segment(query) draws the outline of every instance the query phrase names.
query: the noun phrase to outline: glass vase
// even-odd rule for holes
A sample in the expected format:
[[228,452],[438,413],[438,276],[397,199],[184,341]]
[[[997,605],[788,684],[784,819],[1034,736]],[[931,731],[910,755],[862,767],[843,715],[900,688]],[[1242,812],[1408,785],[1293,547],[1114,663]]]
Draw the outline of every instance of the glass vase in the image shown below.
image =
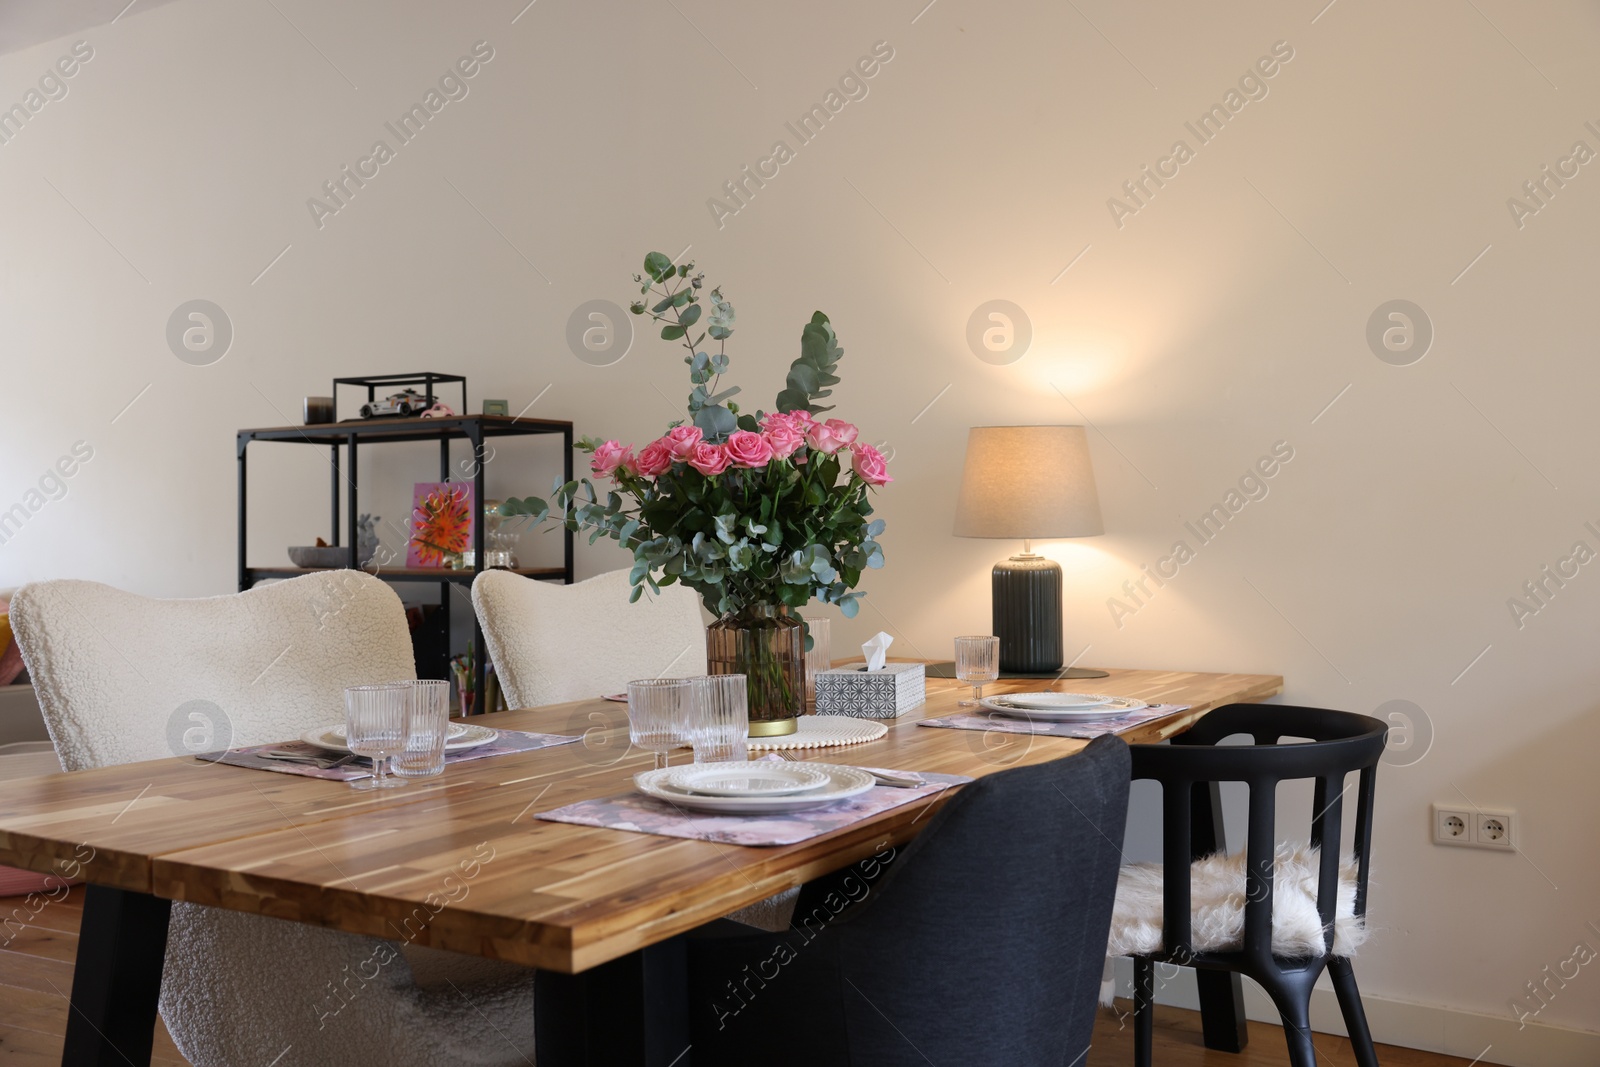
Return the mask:
[[786,614],[776,605],[756,605],[723,616],[707,628],[707,657],[709,674],[743,674],[747,677],[750,737],[785,735],[796,732],[798,716],[804,713],[804,626],[799,619]]

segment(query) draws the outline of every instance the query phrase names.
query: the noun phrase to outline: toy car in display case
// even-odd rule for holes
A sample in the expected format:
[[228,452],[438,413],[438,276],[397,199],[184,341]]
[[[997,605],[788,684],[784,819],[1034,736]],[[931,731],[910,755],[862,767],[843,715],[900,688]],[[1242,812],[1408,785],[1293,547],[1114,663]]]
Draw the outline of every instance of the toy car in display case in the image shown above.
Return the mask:
[[410,388],[378,400],[363,404],[359,410],[360,417],[367,419],[398,415],[403,417],[419,413],[433,406],[424,395]]

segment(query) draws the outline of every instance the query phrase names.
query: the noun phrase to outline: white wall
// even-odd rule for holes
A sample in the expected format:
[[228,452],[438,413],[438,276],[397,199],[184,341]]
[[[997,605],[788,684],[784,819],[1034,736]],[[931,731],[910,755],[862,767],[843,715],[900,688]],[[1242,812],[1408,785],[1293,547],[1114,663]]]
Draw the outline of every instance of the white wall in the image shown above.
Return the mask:
[[[1434,737],[1425,758],[1381,775],[1373,940],[1358,968],[1368,994],[1510,1017],[1509,1000],[1582,941],[1600,947],[1600,872],[1588,817],[1600,807],[1595,645],[1600,579],[1589,565],[1520,629],[1506,601],[1597,524],[1592,305],[1600,167],[1587,166],[1519,229],[1505,201],[1580,139],[1600,151],[1595,7],[1568,2],[1382,5],[1359,0],[1191,5],[896,3],[776,5],[565,3],[442,5],[178,2],[0,58],[0,103],[20,98],[80,36],[95,55],[0,153],[0,333],[8,412],[0,424],[0,509],[17,500],[80,439],[95,455],[0,551],[0,585],[73,574],[165,596],[221,593],[233,588],[233,430],[286,422],[332,375],[429,368],[467,373],[474,400],[492,395],[576,423],[580,432],[643,439],[661,429],[688,388],[673,347],[646,335],[613,367],[586,366],[565,345],[566,316],[587,299],[628,300],[628,277],[648,249],[690,252],[739,308],[732,377],[769,405],[812,310],[830,313],[846,349],[838,411],[893,447],[895,483],[881,495],[888,559],[846,641],[889,628],[907,651],[943,656],[954,634],[988,628],[988,566],[1013,547],[948,535],[966,428],[985,423],[1089,421],[1108,535],[1044,546],[1069,571],[1068,643],[1087,663],[1283,673],[1288,701],[1369,711],[1398,698],[1420,706]],[[495,54],[455,101],[320,230],[305,204],[479,40]],[[1295,457],[1194,561],[1119,627],[1106,602],[1280,440]],[[1294,59],[1120,229],[1106,201],[1173,142],[1279,40]],[[324,531],[325,458],[285,446],[257,469],[258,561]],[[1428,843],[1428,803],[1466,801],[1518,811],[1523,855],[1440,849]],[[203,368],[178,361],[163,338],[168,315],[194,297],[223,306],[237,332],[226,358]],[[1374,308],[1399,297],[1424,307],[1438,334],[1420,363],[1393,367],[1370,352],[1363,333]],[[963,337],[974,308],[998,297],[1026,309],[1034,341],[1012,365],[980,363]],[[895,55],[813,143],[799,147],[785,129],[879,40]],[[705,201],[783,138],[796,159],[719,229]],[[363,466],[384,516],[401,517],[430,451]],[[1589,967],[1559,991],[1538,1022],[1600,1029],[1600,973]],[[491,465],[492,492],[543,490],[551,475],[536,450]],[[618,564],[615,548],[582,552],[585,574]]]

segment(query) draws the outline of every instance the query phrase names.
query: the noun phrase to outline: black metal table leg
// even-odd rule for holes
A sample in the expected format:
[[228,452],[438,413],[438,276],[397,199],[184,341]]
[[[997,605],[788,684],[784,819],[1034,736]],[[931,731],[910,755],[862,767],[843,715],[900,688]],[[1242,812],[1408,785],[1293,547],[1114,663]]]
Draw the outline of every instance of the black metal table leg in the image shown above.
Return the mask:
[[170,901],[145,894],[89,884],[86,890],[62,1059],[63,1067],[149,1067],[167,939]]
[[[1248,1041],[1247,1022],[1243,1003],[1242,980],[1238,973],[1197,968],[1196,975],[1199,1002],[1202,1015],[1203,1042],[1206,1048],[1233,1053],[1242,1052]],[[1219,786],[1213,782],[1195,785],[1191,805],[1191,836],[1193,859],[1226,849]]]
[[539,971],[535,974],[535,1061],[542,1067],[617,1067],[636,1064],[645,1067],[690,1067],[687,979],[687,941],[679,936],[576,975]]

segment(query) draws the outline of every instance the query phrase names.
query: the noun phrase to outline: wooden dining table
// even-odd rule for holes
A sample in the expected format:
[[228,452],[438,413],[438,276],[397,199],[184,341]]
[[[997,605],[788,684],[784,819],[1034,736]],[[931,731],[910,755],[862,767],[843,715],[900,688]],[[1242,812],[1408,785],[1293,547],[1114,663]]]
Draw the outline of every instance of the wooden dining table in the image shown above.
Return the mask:
[[[87,886],[63,1064],[149,1064],[171,901],[193,902],[509,961],[535,968],[535,1037],[539,1067],[576,1063],[687,1065],[686,935],[706,922],[914,839],[955,788],[790,847],[748,847],[540,820],[538,813],[578,801],[622,794],[653,757],[628,745],[625,705],[598,699],[473,717],[476,724],[583,737],[575,744],[449,765],[441,776],[378,792],[355,791],[343,783],[229,766],[183,757],[0,783],[0,863],[58,874],[70,864]],[[918,727],[919,719],[952,714],[969,690],[959,683],[929,679],[926,704],[891,721],[883,739],[855,746],[804,751],[805,758],[892,769],[978,776],[1070,755],[1087,742],[1068,738]],[[1131,743],[1155,742],[1186,729],[1213,707],[1271,697],[1283,688],[1279,676],[1129,669],[1089,682],[998,682],[990,692],[1072,688],[1188,706],[1188,710],[1139,725],[1122,736]],[[1208,1045],[1243,1047],[1243,1012],[1236,976],[1217,975],[1201,982]],[[441,896],[442,878],[479,861],[463,893]]]

